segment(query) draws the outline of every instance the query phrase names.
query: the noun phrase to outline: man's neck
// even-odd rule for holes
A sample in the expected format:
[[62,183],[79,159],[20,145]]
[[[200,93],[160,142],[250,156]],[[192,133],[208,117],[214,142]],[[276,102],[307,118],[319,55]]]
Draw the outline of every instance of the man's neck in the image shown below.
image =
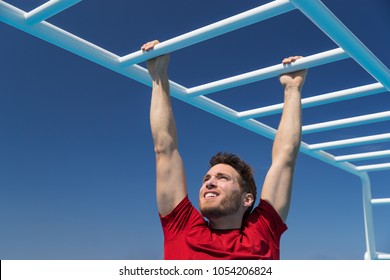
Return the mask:
[[222,230],[236,229],[240,229],[242,225],[242,217],[238,217],[234,215],[235,216],[226,216],[217,218],[213,218],[209,219],[209,226],[211,229]]

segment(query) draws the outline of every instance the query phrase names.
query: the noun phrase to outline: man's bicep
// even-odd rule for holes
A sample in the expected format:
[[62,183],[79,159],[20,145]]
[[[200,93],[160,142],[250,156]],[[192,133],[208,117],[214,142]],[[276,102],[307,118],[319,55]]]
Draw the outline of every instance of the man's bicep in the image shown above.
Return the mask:
[[262,189],[261,198],[271,204],[276,211],[284,222],[286,220],[290,204],[291,196],[294,167],[289,165],[283,164],[273,163],[266,176]]
[[157,201],[159,213],[163,216],[169,214],[182,200],[187,194],[185,173],[183,163],[179,153],[176,149],[169,154],[164,154],[156,155],[156,191]]

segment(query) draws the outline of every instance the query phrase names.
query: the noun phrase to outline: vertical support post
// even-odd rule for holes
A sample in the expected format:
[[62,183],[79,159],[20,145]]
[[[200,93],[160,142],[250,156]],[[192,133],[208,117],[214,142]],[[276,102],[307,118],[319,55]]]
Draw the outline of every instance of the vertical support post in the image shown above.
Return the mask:
[[364,218],[365,224],[366,246],[367,250],[365,255],[365,259],[373,260],[371,259],[377,259],[374,230],[373,219],[372,206],[372,202],[371,204],[372,199],[370,179],[367,173],[365,172],[360,176],[362,181],[363,200]]

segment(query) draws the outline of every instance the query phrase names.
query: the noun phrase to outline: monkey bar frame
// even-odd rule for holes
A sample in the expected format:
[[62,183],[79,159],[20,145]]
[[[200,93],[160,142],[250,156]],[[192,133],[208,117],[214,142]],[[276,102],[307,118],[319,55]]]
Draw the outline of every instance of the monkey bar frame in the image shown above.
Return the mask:
[[[283,104],[254,108],[239,112],[206,96],[212,93],[274,77],[284,73],[317,66],[345,59],[353,59],[375,79],[376,83],[364,85],[302,99],[302,109],[390,91],[390,71],[323,3],[318,0],[277,0],[162,42],[149,52],[137,51],[124,56],[120,56],[47,22],[49,18],[76,4],[82,0],[52,0],[30,11],[24,11],[4,1],[0,1],[0,21],[5,23],[80,56],[146,85],[152,86],[147,70],[136,64],[165,53],[172,52],[255,23],[298,9],[337,44],[338,48],[304,57],[288,66],[279,64],[189,88],[170,80],[171,93],[174,97],[270,139],[274,138],[277,130],[257,120],[261,117],[281,113]],[[390,198],[378,198],[372,199],[369,172],[390,170],[390,162],[359,166],[351,163],[358,160],[386,158],[390,156],[390,150],[368,152],[336,156],[326,150],[390,141],[390,133],[379,134],[319,143],[301,143],[301,152],[360,177],[362,182],[366,243],[365,259],[390,259],[390,254],[380,253],[376,251],[372,209],[372,205],[390,205]],[[390,110],[367,115],[363,115],[303,126],[302,131],[306,134],[372,123],[377,123],[390,120]]]

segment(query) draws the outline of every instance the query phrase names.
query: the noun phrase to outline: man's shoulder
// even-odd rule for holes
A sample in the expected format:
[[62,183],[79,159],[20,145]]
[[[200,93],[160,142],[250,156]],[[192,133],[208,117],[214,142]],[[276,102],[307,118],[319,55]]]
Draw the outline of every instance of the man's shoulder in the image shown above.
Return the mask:
[[200,213],[193,205],[187,195],[173,210],[172,212],[167,215],[163,216],[160,215],[161,224],[164,232],[165,238],[169,239],[172,238],[181,232],[207,227],[207,223],[203,217]]

